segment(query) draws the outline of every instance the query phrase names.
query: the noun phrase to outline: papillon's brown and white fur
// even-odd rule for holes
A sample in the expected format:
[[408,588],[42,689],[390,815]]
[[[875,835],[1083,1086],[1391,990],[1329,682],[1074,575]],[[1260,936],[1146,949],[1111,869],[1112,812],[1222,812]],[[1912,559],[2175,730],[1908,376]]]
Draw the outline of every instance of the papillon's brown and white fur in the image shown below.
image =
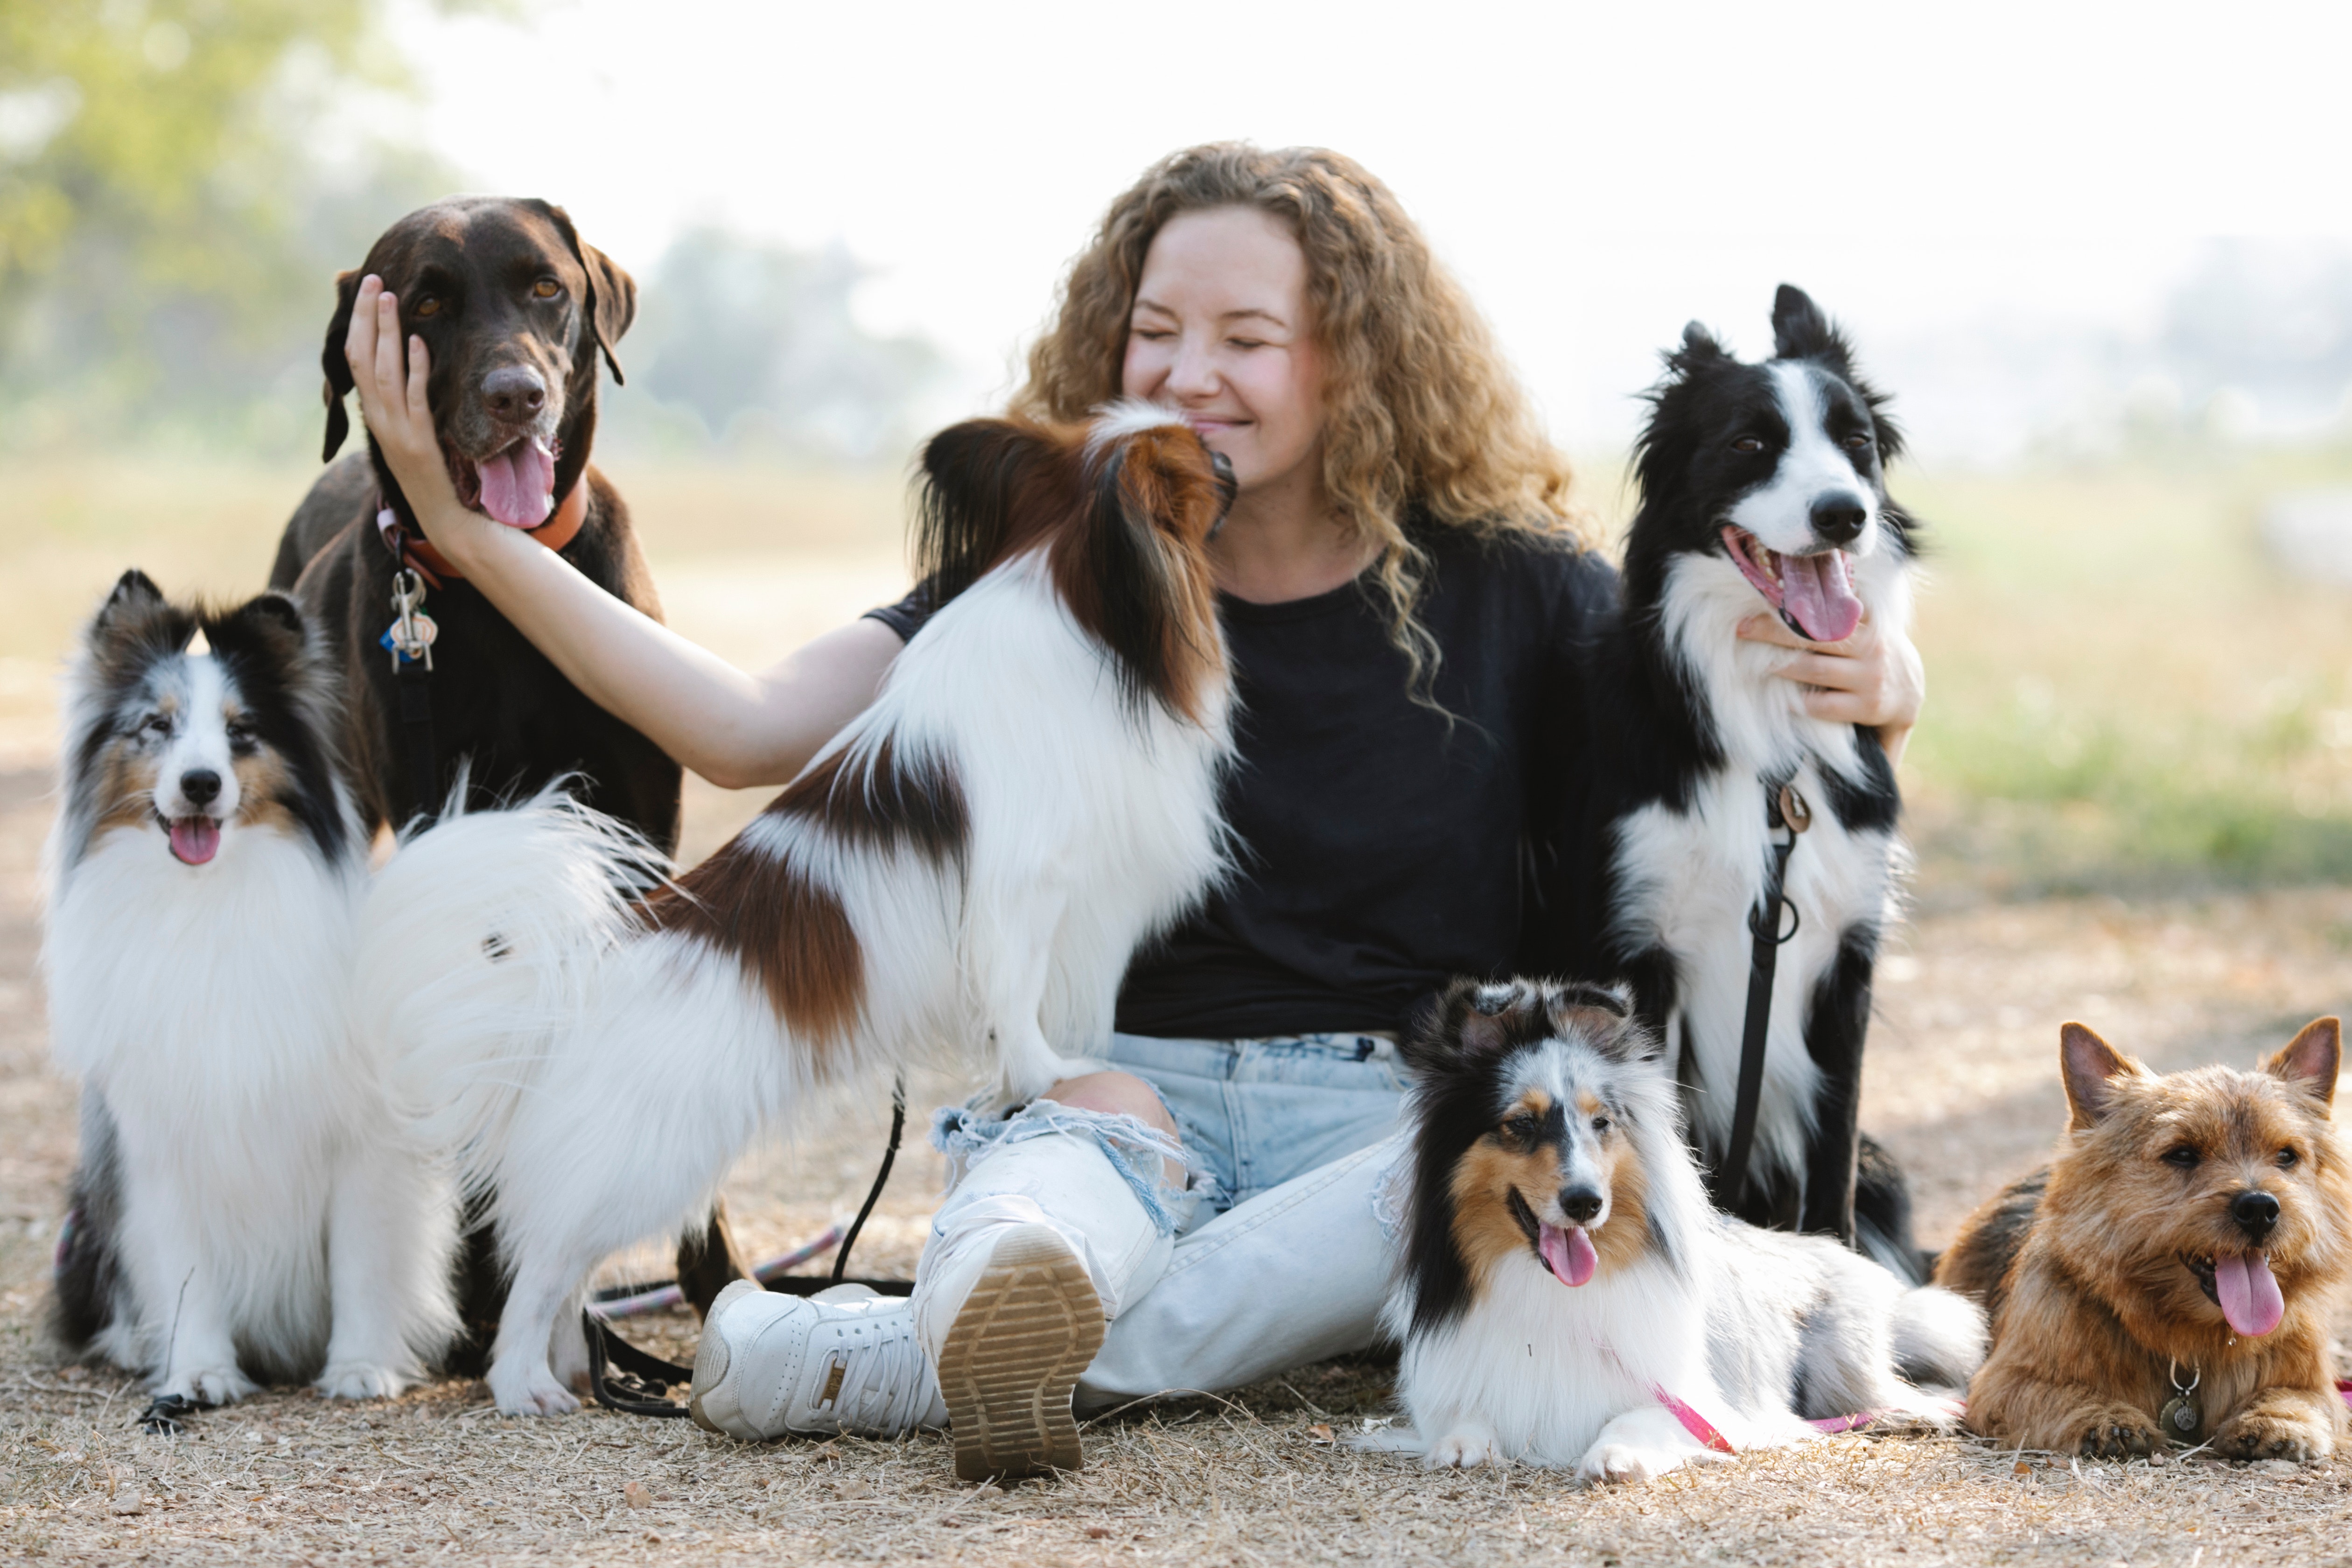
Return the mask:
[[82,1140],[68,1226],[58,1250],[56,1331],[64,1344],[150,1375],[156,1394],[209,1405],[240,1398],[259,1382],[312,1379],[334,1396],[389,1395],[414,1380],[456,1329],[446,1282],[456,1213],[446,1185],[405,1140],[350,1027],[347,1005],[367,847],[336,765],[333,662],[292,600],[272,593],[225,612],[172,605],[142,573],[125,574],[91,623],[69,679],[62,807],[50,842],[44,959],[54,1057],[80,1080]]
[[1575,1468],[1592,1480],[1640,1480],[1700,1458],[1814,1436],[1808,1420],[1864,1413],[1950,1426],[1958,1407],[1922,1385],[1962,1386],[1983,1354],[1983,1316],[1971,1303],[1940,1289],[1909,1289],[1886,1269],[1829,1239],[1759,1229],[1711,1210],[1685,1140],[1676,1084],[1660,1041],[1634,1020],[1626,989],[1537,981],[1489,984],[1463,980],[1446,991],[1403,1049],[1413,1080],[1407,1250],[1388,1323],[1404,1344],[1399,1390],[1413,1432],[1384,1446],[1416,1447],[1432,1467],[1511,1461]]
[[614,1249],[700,1218],[717,1184],[754,1137],[784,1125],[813,1088],[921,1060],[992,1063],[1006,1100],[1034,1097],[1108,1043],[1116,989],[1132,951],[1198,900],[1226,865],[1217,780],[1230,754],[1230,686],[1206,547],[1233,496],[1229,469],[1166,409],[1125,405],[1073,427],[985,419],[947,429],[926,447],[920,563],[941,608],[898,657],[877,697],[748,828],[700,866],[641,900],[622,891],[649,863],[608,825],[558,799],[446,821],[406,847],[382,877],[371,912],[361,996],[413,1118],[460,1154],[467,1176],[495,1195],[495,1221],[513,1279],[488,1379],[499,1408],[514,1414],[568,1411],[584,1363],[573,1309],[592,1268]]

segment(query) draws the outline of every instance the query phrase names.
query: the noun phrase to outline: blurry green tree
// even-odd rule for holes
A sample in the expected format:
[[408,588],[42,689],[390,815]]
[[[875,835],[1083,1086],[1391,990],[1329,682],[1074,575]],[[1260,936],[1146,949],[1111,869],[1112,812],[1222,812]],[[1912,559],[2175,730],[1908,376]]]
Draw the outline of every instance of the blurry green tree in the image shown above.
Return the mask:
[[291,420],[266,413],[272,384],[286,375],[325,318],[332,276],[394,213],[449,185],[449,172],[373,127],[402,118],[365,112],[411,91],[409,74],[383,35],[384,0],[0,0],[0,442],[20,447],[101,443],[173,426],[272,447],[292,437]]

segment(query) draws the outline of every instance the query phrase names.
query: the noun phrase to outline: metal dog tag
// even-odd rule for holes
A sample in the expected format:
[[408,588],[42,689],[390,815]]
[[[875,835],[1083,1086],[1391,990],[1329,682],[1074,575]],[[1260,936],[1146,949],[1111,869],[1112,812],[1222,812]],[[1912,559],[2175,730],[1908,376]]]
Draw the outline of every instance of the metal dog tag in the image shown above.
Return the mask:
[[2165,1404],[2159,1414],[2159,1424],[2168,1437],[2177,1442],[2187,1444],[2192,1441],[2201,1424],[2201,1414],[2195,1401],[2184,1394],[2176,1395]]

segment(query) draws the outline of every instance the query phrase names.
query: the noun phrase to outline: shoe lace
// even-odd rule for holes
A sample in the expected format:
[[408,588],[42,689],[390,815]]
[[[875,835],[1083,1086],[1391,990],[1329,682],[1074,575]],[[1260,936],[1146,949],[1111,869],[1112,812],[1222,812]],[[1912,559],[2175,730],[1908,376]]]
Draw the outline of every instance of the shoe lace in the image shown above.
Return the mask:
[[937,1384],[928,1356],[915,1339],[910,1313],[876,1338],[845,1352],[844,1378],[834,1403],[845,1428],[856,1436],[898,1437],[911,1431],[933,1401]]

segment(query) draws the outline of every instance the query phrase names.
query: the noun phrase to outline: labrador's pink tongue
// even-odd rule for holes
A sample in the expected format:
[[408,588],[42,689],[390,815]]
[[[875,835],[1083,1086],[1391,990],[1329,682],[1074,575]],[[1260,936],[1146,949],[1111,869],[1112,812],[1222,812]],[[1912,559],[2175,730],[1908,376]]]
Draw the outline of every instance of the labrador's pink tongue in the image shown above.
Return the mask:
[[219,824],[208,816],[198,816],[171,820],[169,827],[170,848],[174,857],[185,864],[201,865],[214,858],[219,844]]
[[545,521],[552,508],[553,455],[545,443],[535,438],[522,441],[478,465],[482,510],[500,523],[518,528],[535,528]]
[[1539,1229],[1538,1250],[1550,1270],[1556,1277],[1570,1286],[1580,1286],[1590,1281],[1597,1264],[1597,1255],[1585,1231],[1580,1226],[1564,1229],[1543,1224]]
[[2227,1321],[2235,1332],[2249,1337],[2263,1336],[2276,1328],[2284,1316],[2284,1298],[2264,1254],[2253,1253],[2215,1258],[2216,1293]]
[[1851,636],[1859,623],[1864,607],[1853,592],[1845,552],[1832,550],[1813,555],[1785,555],[1780,556],[1786,610],[1809,639],[1822,643],[1841,642]]

